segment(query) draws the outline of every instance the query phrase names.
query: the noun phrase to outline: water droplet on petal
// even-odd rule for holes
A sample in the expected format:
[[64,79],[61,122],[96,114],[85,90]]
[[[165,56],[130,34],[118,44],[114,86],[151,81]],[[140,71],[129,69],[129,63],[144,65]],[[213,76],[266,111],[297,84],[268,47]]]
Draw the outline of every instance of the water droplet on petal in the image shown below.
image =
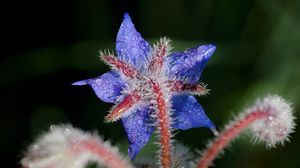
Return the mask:
[[141,125],[143,124],[143,121],[142,120],[138,120],[138,124]]
[[33,148],[35,150],[39,150],[40,148],[40,146],[38,145],[34,145]]
[[50,125],[50,130],[52,131],[57,127],[55,125]]
[[66,128],[65,127],[64,132],[65,135],[69,135],[71,132],[72,131],[68,128]]
[[95,82],[97,85],[100,85],[102,81],[101,79],[96,79]]

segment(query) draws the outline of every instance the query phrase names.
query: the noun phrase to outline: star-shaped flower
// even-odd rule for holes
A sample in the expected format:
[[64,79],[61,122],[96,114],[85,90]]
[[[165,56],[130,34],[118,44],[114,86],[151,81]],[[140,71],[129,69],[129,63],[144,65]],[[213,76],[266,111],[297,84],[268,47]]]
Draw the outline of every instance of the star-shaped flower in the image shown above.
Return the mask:
[[[117,35],[116,44],[117,58],[109,53],[101,52],[101,59],[114,69],[98,77],[84,80],[73,83],[73,85],[90,85],[98,96],[102,101],[115,104],[110,113],[106,116],[105,121],[110,122],[121,119],[130,145],[128,149],[129,156],[133,159],[141,149],[148,141],[156,126],[161,131],[170,132],[170,129],[177,129],[184,130],[199,127],[215,128],[214,124],[209,120],[204,111],[193,95],[202,95],[207,93],[205,85],[197,83],[207,62],[215,50],[215,45],[203,45],[180,52],[169,53],[170,49],[170,41],[166,38],[162,38],[155,46],[150,46],[148,42],[143,39],[139,32],[137,32],[128,14],[125,14],[122,24]],[[169,123],[171,128],[167,127]],[[168,123],[164,126],[164,122]],[[159,113],[160,111],[166,113]]]

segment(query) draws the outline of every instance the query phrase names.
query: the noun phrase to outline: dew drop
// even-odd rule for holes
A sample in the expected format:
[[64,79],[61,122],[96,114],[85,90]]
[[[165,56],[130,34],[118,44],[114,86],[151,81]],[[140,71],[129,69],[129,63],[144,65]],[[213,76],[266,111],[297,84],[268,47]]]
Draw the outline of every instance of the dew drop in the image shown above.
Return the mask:
[[52,131],[57,127],[55,125],[50,125],[50,130]]
[[100,85],[102,81],[101,79],[96,79],[95,82],[97,85]]
[[274,119],[272,118],[274,117],[270,116],[269,115],[268,120],[272,121]]
[[71,132],[72,131],[68,128],[66,128],[65,127],[64,132],[65,135],[69,135]]
[[139,50],[137,49],[139,48],[133,47],[131,49],[131,54],[134,55],[138,54]]
[[272,148],[273,146],[273,144],[269,143],[267,145],[268,148]]
[[39,145],[35,145],[34,144],[33,149],[37,151],[38,149],[39,151],[40,147]]
[[142,120],[138,120],[138,124],[141,125],[143,124],[143,121]]

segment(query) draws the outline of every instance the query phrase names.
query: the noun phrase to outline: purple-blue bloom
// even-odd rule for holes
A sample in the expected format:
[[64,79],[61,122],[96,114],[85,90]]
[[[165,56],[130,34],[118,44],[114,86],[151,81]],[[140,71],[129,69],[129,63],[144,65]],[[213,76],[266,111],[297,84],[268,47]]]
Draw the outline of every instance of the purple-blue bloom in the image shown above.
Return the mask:
[[212,129],[216,128],[206,115],[202,107],[192,94],[201,95],[207,91],[203,85],[197,83],[207,62],[215,50],[215,45],[203,45],[192,48],[182,52],[169,53],[169,41],[164,38],[156,45],[150,46],[148,42],[143,39],[139,32],[137,32],[128,14],[125,14],[123,22],[117,35],[116,46],[117,58],[113,57],[108,54],[102,53],[102,59],[113,67],[114,70],[108,72],[98,77],[84,80],[73,83],[73,85],[90,85],[101,100],[105,102],[116,104],[106,119],[109,121],[115,121],[121,119],[130,145],[127,151],[133,160],[143,146],[147,143],[157,124],[156,119],[153,114],[156,112],[156,105],[150,83],[154,81],[159,84],[165,95],[166,102],[169,102],[170,106],[168,109],[170,113],[172,129],[178,129],[185,130],[198,127],[206,127]]

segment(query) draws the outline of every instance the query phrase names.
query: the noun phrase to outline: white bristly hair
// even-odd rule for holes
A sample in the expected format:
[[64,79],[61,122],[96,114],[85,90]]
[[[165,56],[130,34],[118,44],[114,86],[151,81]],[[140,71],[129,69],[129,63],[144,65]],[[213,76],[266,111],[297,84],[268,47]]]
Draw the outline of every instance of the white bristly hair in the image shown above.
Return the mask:
[[255,136],[255,142],[265,142],[268,147],[274,147],[278,144],[284,144],[284,142],[289,141],[290,134],[294,132],[295,126],[295,119],[290,105],[287,101],[280,97],[276,95],[271,95],[262,99],[258,99],[255,104],[255,105],[247,109],[245,113],[249,113],[252,111],[266,111],[269,115],[263,119],[255,121],[250,125],[250,129]]
[[22,166],[26,168],[83,168],[90,161],[95,161],[100,164],[109,167],[117,167],[121,168],[132,167],[126,159],[119,155],[117,148],[112,147],[109,142],[104,142],[98,135],[94,134],[86,133],[69,125],[60,125],[56,126],[51,126],[50,131],[40,136],[29,148],[25,154],[25,157],[21,161]]

